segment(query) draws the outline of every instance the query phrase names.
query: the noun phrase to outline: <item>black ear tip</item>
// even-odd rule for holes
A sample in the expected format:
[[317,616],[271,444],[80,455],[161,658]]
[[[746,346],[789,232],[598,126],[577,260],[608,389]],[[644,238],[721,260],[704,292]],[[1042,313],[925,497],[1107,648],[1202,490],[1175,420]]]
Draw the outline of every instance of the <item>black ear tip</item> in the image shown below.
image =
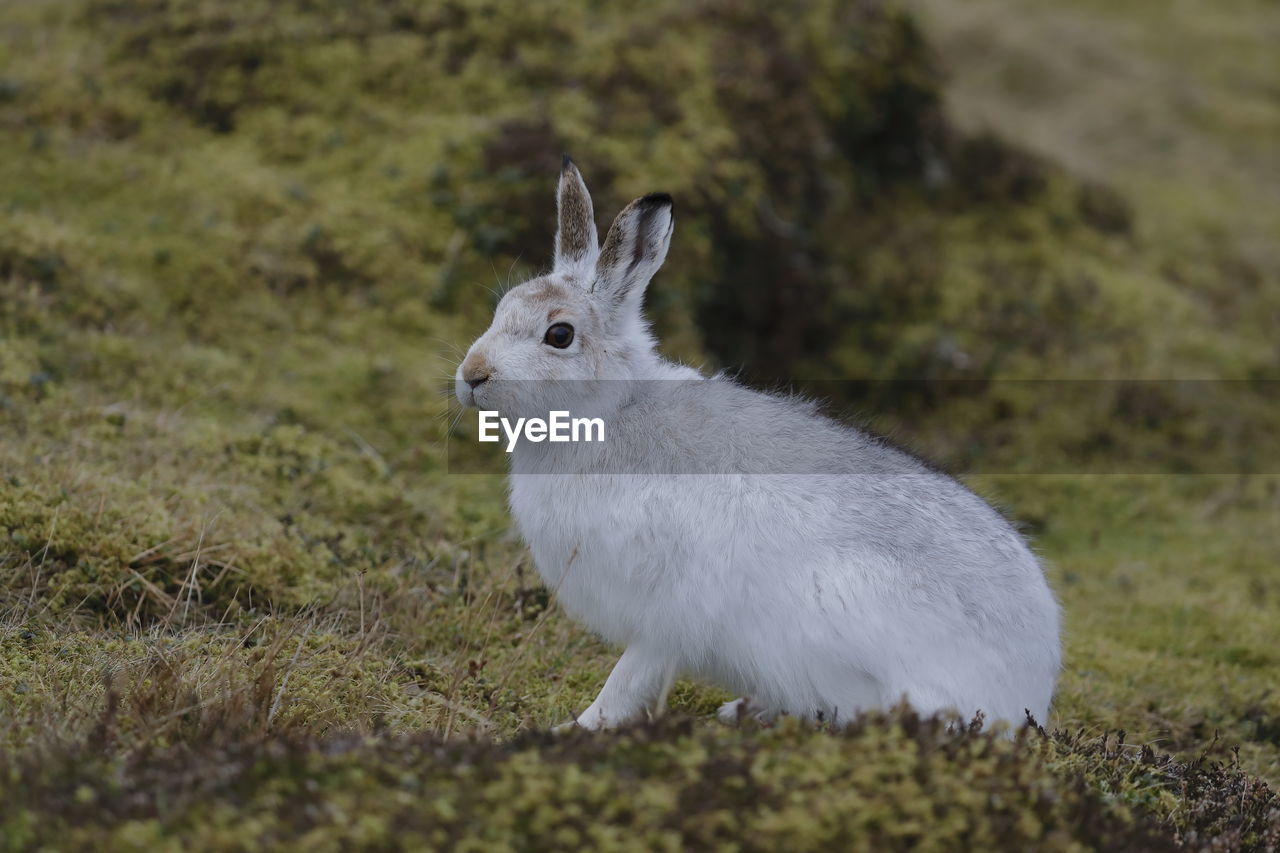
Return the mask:
[[640,200],[640,205],[646,208],[653,209],[661,207],[673,207],[673,200],[671,194],[664,192],[654,192],[643,196]]
[[566,171],[574,164],[569,154],[566,152],[562,154],[562,171]]

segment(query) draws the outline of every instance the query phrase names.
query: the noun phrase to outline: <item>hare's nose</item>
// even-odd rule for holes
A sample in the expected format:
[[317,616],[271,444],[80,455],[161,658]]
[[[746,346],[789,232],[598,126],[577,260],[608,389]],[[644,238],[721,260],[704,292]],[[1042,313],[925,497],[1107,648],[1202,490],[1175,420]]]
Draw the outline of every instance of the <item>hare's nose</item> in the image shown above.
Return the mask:
[[465,382],[473,389],[487,381],[491,376],[493,371],[486,357],[481,352],[473,352],[467,356],[461,366],[461,373]]

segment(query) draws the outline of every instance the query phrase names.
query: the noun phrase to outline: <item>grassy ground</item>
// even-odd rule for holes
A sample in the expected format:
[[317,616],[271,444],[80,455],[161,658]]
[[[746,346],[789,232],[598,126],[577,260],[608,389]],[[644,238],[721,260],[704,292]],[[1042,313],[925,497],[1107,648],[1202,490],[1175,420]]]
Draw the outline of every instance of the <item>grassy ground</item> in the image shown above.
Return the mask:
[[1103,181],[1125,193],[1141,211],[1136,223],[1144,243],[1159,249],[1164,275],[1228,328],[1265,337],[1278,321],[1275,282],[1280,274],[1280,251],[1273,236],[1280,230],[1280,165],[1273,153],[1280,142],[1280,110],[1276,105],[1277,63],[1268,46],[1280,33],[1280,14],[1271,3],[1247,2],[1210,8],[1188,3],[1143,2],[1119,4],[1097,2],[1013,4],[995,0],[959,4],[914,0],[907,5],[917,13],[948,69],[947,110],[963,127],[990,130],[1066,165],[1073,173]]
[[[1159,30],[1102,5],[1011,18],[1002,4],[924,7],[921,20],[955,73],[939,115],[931,61],[909,21],[860,3],[841,6],[835,27],[730,3],[668,4],[657,18],[565,8],[488,16],[482,2],[454,6],[150,2],[10,2],[0,13],[0,820],[7,848],[224,849],[278,843],[324,849],[366,845],[642,846],[942,847],[1145,848],[1280,844],[1280,697],[1273,689],[1280,642],[1280,477],[1045,474],[1040,459],[1082,464],[1088,438],[1138,453],[1186,446],[1207,459],[1192,470],[1228,472],[1231,444],[1163,420],[1137,440],[1124,419],[1010,428],[990,401],[939,403],[920,429],[945,449],[981,433],[1000,473],[969,478],[1032,533],[1066,612],[1066,665],[1048,731],[1006,743],[898,715],[841,732],[725,729],[708,720],[722,693],[680,681],[671,700],[675,721],[618,735],[545,735],[589,702],[616,654],[563,618],[512,533],[499,478],[447,474],[447,379],[501,286],[544,263],[556,154],[567,146],[598,180],[601,208],[662,185],[688,210],[654,308],[671,354],[713,363],[782,364],[811,376],[1062,377],[1274,377],[1280,269],[1269,234],[1280,213],[1267,173],[1280,110],[1265,73],[1275,15],[1259,4],[1248,28],[1214,10],[1182,11]],[[774,349],[712,322],[726,299],[722,280],[741,285],[740,303],[785,285],[821,302],[842,324],[811,350]],[[1123,85],[1105,86],[1080,50],[1111,56]],[[742,39],[728,78],[712,61],[724,31]],[[743,279],[784,257],[807,272]],[[1043,92],[1017,90],[1030,50]],[[1045,159],[972,135],[981,126]],[[798,226],[772,233],[764,206]],[[929,157],[895,160],[904,138]],[[795,60],[779,43],[816,63],[788,77]],[[1118,111],[1133,139],[1107,132]],[[780,91],[724,83],[774,80]],[[791,105],[762,118],[760,102]]]

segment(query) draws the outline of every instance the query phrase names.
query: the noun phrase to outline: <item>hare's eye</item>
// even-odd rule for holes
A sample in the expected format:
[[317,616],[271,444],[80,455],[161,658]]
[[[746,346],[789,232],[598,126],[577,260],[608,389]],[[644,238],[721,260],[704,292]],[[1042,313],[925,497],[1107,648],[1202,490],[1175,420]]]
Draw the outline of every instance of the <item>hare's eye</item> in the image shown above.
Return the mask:
[[561,349],[567,348],[572,342],[574,338],[574,330],[572,326],[566,323],[556,323],[548,328],[544,338],[544,342],[553,347]]

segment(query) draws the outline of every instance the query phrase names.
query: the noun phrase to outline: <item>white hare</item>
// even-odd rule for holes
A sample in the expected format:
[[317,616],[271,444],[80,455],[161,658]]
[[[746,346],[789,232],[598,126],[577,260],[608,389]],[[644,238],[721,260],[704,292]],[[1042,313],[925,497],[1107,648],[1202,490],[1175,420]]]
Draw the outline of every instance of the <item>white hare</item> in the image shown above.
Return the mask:
[[824,417],[805,401],[753,391],[723,376],[710,377],[660,358],[641,311],[644,290],[666,256],[674,225],[670,196],[651,193],[621,211],[599,246],[590,196],[578,170],[566,156],[560,177],[554,269],[509,291],[497,306],[492,325],[472,346],[457,371],[456,392],[461,404],[524,417],[570,407],[603,417],[606,441],[596,444],[519,443],[511,456],[510,505],[543,579],[568,613],[625,650],[597,698],[575,721],[586,728],[612,727],[661,711],[675,675],[687,672],[743,694],[720,710],[724,719],[749,714],[765,719],[784,713],[834,721],[908,700],[920,713],[955,712],[1019,724],[1027,711],[1044,722],[1060,666],[1059,609],[1036,559],[1016,530],[988,504],[954,480],[869,435]]

